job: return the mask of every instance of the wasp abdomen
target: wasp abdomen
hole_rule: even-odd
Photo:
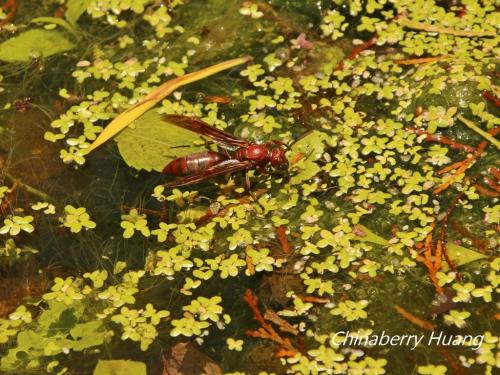
[[[211,151],[204,151],[206,152],[197,153],[178,158],[167,164],[163,170],[163,173],[178,176],[183,176],[203,171],[223,161],[227,160],[227,156],[223,154]]]

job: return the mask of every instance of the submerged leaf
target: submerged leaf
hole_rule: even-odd
[[[446,245],[447,254],[451,260],[457,267],[473,262],[477,260],[486,258],[485,255],[478,252],[453,243],[449,241]],[[443,264],[443,269],[447,268],[447,264]]]
[[[204,147],[197,146],[193,145],[193,141],[199,139],[199,136],[192,132],[167,123],[161,119],[160,115],[154,111],[149,111],[134,122],[134,126],[126,129],[116,137],[116,140],[120,153],[127,164],[133,168],[140,169],[161,171],[169,162],[178,157],[192,153],[204,151]]]
[[[95,375],[115,375],[124,374],[145,375],[147,373],[145,364],[141,362],[126,360],[99,360],[97,365],[93,373]]]
[[[15,37],[9,39],[0,44],[0,60],[9,62],[18,61],[29,61],[33,58],[46,57],[70,50],[75,46],[62,32],[54,30],[37,29],[24,32]]]
[[[166,351],[162,358],[163,368],[161,375],[188,374],[206,374],[217,375],[222,374],[220,367],[209,357],[198,349],[196,345],[192,343],[179,342]]]
[[[68,0],[67,3],[67,9],[65,13],[65,17],[70,23],[74,25],[82,14],[84,13],[90,4],[92,0]]]
[[[189,223],[193,222],[193,223],[205,216],[209,210],[209,208],[205,206],[194,206],[196,207],[189,208],[178,213],[177,215],[177,219],[178,219],[180,223]]]
[[[386,246],[389,242],[384,238],[376,234],[372,231],[366,227],[360,224],[358,224],[355,228],[354,233],[356,234],[355,239],[361,241],[374,243],[382,246]]]

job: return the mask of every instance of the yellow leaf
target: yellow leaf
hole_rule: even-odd
[[[250,61],[251,57],[247,56],[226,61],[200,70],[195,72],[189,73],[166,82],[151,92],[140,102],[119,115],[110,123],[90,146],[87,150],[87,154],[95,149],[110,139],[155,105],[164,98],[180,87],[205,78],[220,72]]]
[[[486,258],[486,256],[479,252],[456,244],[452,242],[448,242],[446,245],[447,254],[456,267],[459,267],[466,264],[482,259]],[[445,272],[449,270],[448,264],[444,263],[443,262],[441,270]]]
[[[388,245],[388,241],[384,238],[376,234],[372,231],[366,227],[360,224],[359,224],[354,228],[356,229],[355,234],[356,234],[355,239],[361,241],[374,243],[379,245],[384,246]]]

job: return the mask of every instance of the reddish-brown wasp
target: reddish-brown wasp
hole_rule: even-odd
[[[265,143],[256,143],[245,140],[211,126],[196,118],[178,115],[166,115],[162,117],[165,121],[209,138],[222,147],[224,152],[207,151],[180,157],[172,161],[163,169],[163,173],[180,177],[174,181],[164,185],[170,187],[187,185],[197,183],[211,177],[254,169],[264,171],[266,167],[271,166],[276,169],[287,169],[288,162],[285,156],[285,147],[280,141],[269,141]]]

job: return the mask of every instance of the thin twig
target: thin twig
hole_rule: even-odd
[[[291,253],[291,249],[287,236],[286,232],[286,228],[283,224],[281,226],[277,228],[276,233],[282,249],[285,254],[289,254]]]
[[[198,225],[202,224],[210,220],[215,217],[224,217],[228,212],[232,208],[237,206],[246,204],[250,204],[252,200],[250,196],[245,196],[238,199],[239,203],[237,204],[230,204],[226,206],[219,211],[215,212],[210,209],[201,217],[197,220],[196,220],[195,224]],[[256,198],[264,194],[268,189],[259,189],[253,193]]]
[[[258,299],[253,293],[250,289],[247,289],[243,298],[248,305],[251,310],[253,314],[254,318],[262,327],[257,330],[247,330],[246,334],[253,337],[267,339],[276,343],[281,347],[287,350],[291,356],[295,355],[298,351],[291,342],[289,338],[284,338],[279,335],[274,329],[271,324],[267,323],[258,306]]]
[[[465,225],[463,225],[459,219],[454,219],[456,220],[451,220],[451,223],[455,232],[459,234],[463,237],[467,238],[471,240],[474,247],[484,253],[487,247],[488,247],[489,241],[485,239],[479,238],[477,237],[468,230]]]
[[[5,20],[4,18],[0,23],[0,27],[5,25],[10,22],[17,10],[17,5],[15,0],[7,0],[5,4],[2,7],[3,11],[8,10],[10,11],[6,14]]]
[[[129,211],[133,209],[137,210],[139,214],[147,214],[157,216],[161,216],[164,214],[160,211],[154,210],[141,207],[135,207],[123,204],[121,209]]]
[[[481,129],[471,121],[467,119],[460,115],[456,117],[461,121],[468,127],[473,130],[491,143],[497,147],[497,149],[500,149],[500,142],[496,139],[490,134]]]
[[[437,25],[432,25],[411,20],[405,17],[401,17],[396,20],[401,26],[417,30],[440,33],[444,34],[448,34],[456,36],[471,37],[494,37],[498,34],[493,31],[476,31],[458,30],[447,28]]]
[[[433,240],[433,232],[435,228],[435,222],[433,222],[431,226],[431,230],[426,237],[424,243],[424,250],[423,257],[419,257],[418,259],[423,262],[429,271],[429,275],[434,286],[436,290],[439,294],[444,294],[444,290],[439,284],[436,274],[439,270],[441,266],[441,253],[438,254],[438,248],[434,247]]]
[[[490,197],[496,197],[500,196],[500,193],[489,189],[477,183],[472,186],[477,189],[477,191],[483,195]]]
[[[430,57],[420,58],[410,59],[406,59],[394,60],[395,63],[399,65],[413,65],[429,63],[438,61],[449,58],[449,55],[440,55],[442,56]]]
[[[500,107],[500,101],[495,94],[489,91],[485,90],[484,90],[481,95],[484,98],[492,103],[497,107]]]
[[[458,179],[460,175],[465,174],[465,172],[473,163],[476,159],[476,157],[475,156],[472,156],[458,163],[460,164],[455,172],[433,191],[433,194],[436,195],[447,189],[448,187]],[[454,165],[457,164],[456,162]]]
[[[448,221],[453,211],[464,194],[464,192],[460,192],[452,201],[443,218],[441,223],[440,236],[439,240],[438,245],[441,244],[442,248],[442,253],[450,269],[457,274],[457,276],[460,280],[460,277],[458,273],[455,265],[449,257],[446,250],[446,233],[448,225]]]
[[[19,187],[25,190],[29,193],[42,199],[45,201],[50,201],[54,202],[55,200],[47,194],[22,182],[17,178],[7,173],[4,173],[5,177],[13,183],[14,183],[19,180]]]
[[[476,148],[474,155],[470,156],[463,160],[459,162],[453,164],[437,172],[437,174],[445,173],[454,169],[457,169],[455,173],[444,181],[440,186],[433,191],[433,194],[438,194],[446,189],[463,173],[481,156],[489,144],[489,140],[482,140]],[[496,127],[488,131],[488,134],[494,137],[500,132],[500,127]]]
[[[486,176],[484,177],[483,178],[483,182],[490,188],[497,192],[500,192],[500,186],[499,182],[492,177]]]
[[[373,46],[377,41],[377,36],[376,34],[366,42],[352,49],[350,53],[347,58],[351,60],[355,59],[361,52]]]
[[[376,33],[367,41],[360,45],[353,48],[347,57],[348,60],[353,60],[363,51],[369,48],[375,44],[376,44],[377,39],[377,35]],[[345,66],[344,61],[346,60],[342,59],[337,65],[335,69],[340,70],[344,69]]]
[[[408,130],[416,134],[421,135],[426,135],[425,141],[436,142],[447,145],[454,149],[461,149],[464,151],[472,153],[476,151],[474,147],[457,142],[443,135],[439,135],[431,134],[423,130],[414,128],[409,128]]]
[[[464,375],[467,373],[462,365],[457,362],[452,356],[448,350],[442,345],[438,345],[437,347],[440,352],[445,358],[448,362],[453,370],[453,374],[456,375]]]
[[[434,324],[433,324],[422,319],[409,312],[405,309],[398,305],[395,305],[395,310],[404,318],[413,324],[421,328],[428,330],[434,330],[435,328]]]

